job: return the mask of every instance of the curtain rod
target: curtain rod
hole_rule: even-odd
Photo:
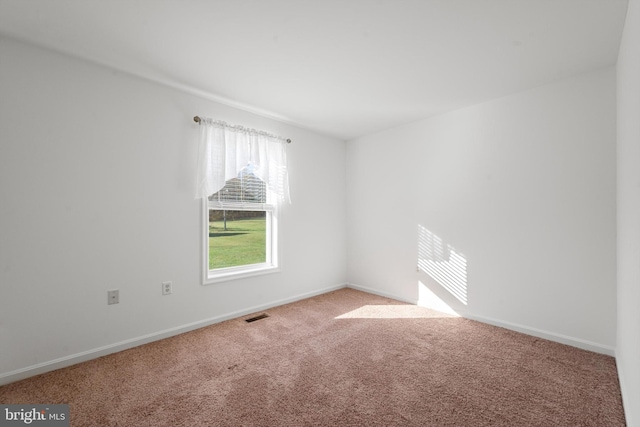
[[[194,122],[199,123],[201,122],[201,118],[198,116],[194,116],[193,118]],[[286,139],[287,144],[292,142],[291,139]]]

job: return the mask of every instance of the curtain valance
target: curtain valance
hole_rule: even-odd
[[[200,130],[200,136],[197,169],[196,198],[206,198],[223,188],[227,181],[238,176],[241,170],[249,165],[254,174],[264,182],[271,193],[276,196],[278,202],[285,201],[290,201],[286,151],[287,143],[285,139],[274,135],[241,126],[233,126],[221,121],[217,121],[202,117],[199,122]]]

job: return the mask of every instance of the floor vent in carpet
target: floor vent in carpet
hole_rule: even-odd
[[[250,323],[259,320],[269,317],[269,315],[265,313],[258,315],[257,316],[246,319],[245,318],[245,322]]]

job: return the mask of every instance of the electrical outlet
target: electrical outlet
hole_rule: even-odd
[[[162,282],[162,294],[164,295],[168,295],[172,293],[172,282],[170,281],[165,281],[167,282]]]
[[[108,290],[108,305],[114,304],[118,304],[119,302],[119,290],[115,289],[117,290]]]

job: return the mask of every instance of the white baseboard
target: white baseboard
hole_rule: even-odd
[[[468,312],[458,312],[459,315],[465,318],[511,330],[533,336],[568,345],[590,351],[611,356],[615,356],[615,349],[612,347],[581,339],[518,324],[488,317],[476,315]],[[417,301],[412,300],[364,286],[349,283],[347,287],[365,292],[382,296],[411,304],[417,304]]]
[[[522,333],[575,347],[594,352],[611,356],[615,356],[615,348],[597,343],[569,336],[539,329],[509,322],[462,312],[464,313],[460,313],[462,317],[488,324],[500,327]]]
[[[187,332],[227,320],[319,295],[346,287],[416,305],[417,301],[364,286],[352,284],[342,284],[259,305],[221,315],[138,337],[52,360],[5,373],[0,374],[0,386],[36,375],[62,368],[124,350]],[[611,356],[615,356],[614,348],[560,334],[554,333],[482,316],[478,316],[467,313],[460,313],[463,317],[545,339]]]
[[[8,372],[0,374],[0,385],[4,385],[33,376],[59,369],[138,346],[170,337],[228,320],[308,298],[336,290],[346,288],[347,283],[310,292],[232,312],[195,322],[164,330],[78,353]]]
[[[358,285],[350,283],[345,286],[350,288],[364,292],[389,298],[403,302],[411,304],[417,305],[417,300],[413,300],[402,297],[394,294],[381,291],[371,288],[364,286]]]
[[[622,369],[622,364],[617,362],[617,370],[622,399],[623,407],[625,413],[625,417],[627,426],[640,426],[640,423],[636,422],[634,418],[637,414],[640,414],[640,412],[638,409],[637,403],[632,403],[629,399],[630,394],[627,390],[627,384],[626,377],[621,369]],[[616,360],[619,360],[616,353]],[[640,418],[637,420],[640,421]]]

